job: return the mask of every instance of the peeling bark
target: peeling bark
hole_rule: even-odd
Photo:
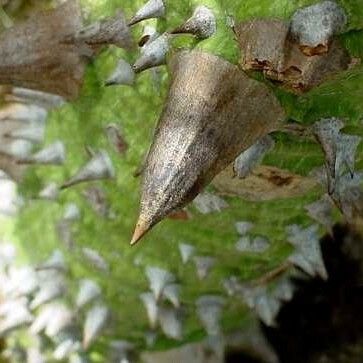
[[[276,72],[282,71],[285,55],[285,44],[289,29],[289,25],[287,23],[280,20],[268,19],[256,19],[240,24],[234,28],[240,46],[242,51],[240,62],[244,70],[270,70]]]
[[[295,40],[289,32],[288,24],[280,20],[253,20],[238,25],[235,30],[241,50],[241,58],[240,62],[242,69],[247,71],[252,70],[262,71],[266,77],[281,84],[284,87],[296,93],[305,92],[317,86],[330,78],[336,74],[349,68],[351,61],[349,54],[340,44],[338,40],[332,40],[330,45],[325,52],[314,55],[304,53],[301,49],[301,45]]]
[[[317,86],[340,72],[348,69],[351,61],[350,57],[347,51],[341,46],[337,40],[334,40],[326,53],[318,55],[308,56],[301,52],[298,44],[291,41],[288,42],[284,67],[282,72],[277,76],[277,81],[282,82],[283,86],[295,92],[305,92]],[[275,74],[269,73],[267,70],[266,76],[273,79]]]

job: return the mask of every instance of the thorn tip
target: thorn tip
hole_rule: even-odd
[[[141,219],[139,219],[136,225],[130,244],[132,246],[136,244],[150,229],[151,228],[149,224],[150,223],[148,223]]]

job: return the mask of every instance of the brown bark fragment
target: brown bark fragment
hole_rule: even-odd
[[[178,220],[189,220],[190,218],[190,213],[188,213],[188,211],[184,209],[180,210],[178,210],[171,213],[167,216],[169,219]]]
[[[294,197],[304,195],[310,190],[314,188],[317,184],[313,178],[303,177],[285,170],[270,166],[258,166],[246,179],[241,179],[234,177],[233,169],[231,165],[229,167],[216,176],[211,184],[223,195],[228,195],[239,196],[246,200],[253,201],[259,201],[280,199]]]

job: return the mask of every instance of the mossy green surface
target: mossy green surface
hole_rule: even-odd
[[[147,327],[147,317],[138,295],[149,288],[143,271],[146,264],[164,267],[175,273],[182,285],[182,300],[188,312],[185,324],[185,342],[200,339],[204,334],[195,314],[194,304],[197,297],[206,293],[224,293],[220,282],[226,277],[237,274],[243,281],[257,278],[280,264],[292,250],[286,241],[285,227],[293,222],[306,226],[312,222],[305,213],[303,206],[319,198],[322,192],[318,187],[303,197],[263,202],[247,202],[237,198],[226,198],[230,208],[204,216],[191,207],[193,216],[189,221],[164,220],[136,247],[130,248],[129,242],[137,216],[139,199],[139,180],[131,175],[141,163],[151,141],[154,128],[161,111],[167,90],[168,78],[166,68],[161,68],[161,89],[155,88],[150,72],[141,73],[134,88],[121,86],[106,88],[101,85],[112,71],[119,56],[133,62],[137,56],[112,47],[101,53],[87,69],[85,84],[79,99],[51,112],[48,118],[46,144],[58,139],[64,141],[67,151],[67,161],[63,167],[31,167],[19,189],[27,201],[18,218],[15,232],[21,247],[32,263],[44,259],[57,247],[65,252],[71,267],[71,281],[75,288],[79,278],[88,277],[96,279],[104,289],[106,301],[116,316],[109,336],[103,337],[97,349],[102,353],[109,337],[131,339],[143,347],[143,334]],[[218,14],[218,33],[209,40],[197,42],[189,37],[183,37],[175,46],[193,46],[222,56],[234,63],[238,60],[237,46],[232,33],[226,24],[226,14],[242,20],[254,17],[271,17],[288,18],[296,8],[317,2],[305,0],[296,1],[288,0],[203,1],[167,0],[167,18],[158,22],[159,30],[169,29],[188,17],[196,3],[210,5]],[[291,119],[307,125],[322,117],[336,116],[343,118],[353,131],[362,127],[363,109],[363,66],[357,66],[299,97],[275,88],[276,93]],[[88,160],[85,146],[106,149],[111,156],[116,172],[116,180],[94,183],[103,187],[116,218],[111,220],[99,217],[80,193],[89,185],[80,185],[62,192],[57,203],[32,199],[47,182],[62,183]],[[313,167],[323,165],[323,155],[318,145],[312,141],[280,133],[275,133],[276,146],[263,162],[307,176]],[[233,224],[240,220],[252,220],[256,225],[252,233],[268,236],[272,246],[262,255],[235,253],[234,245],[238,238]],[[56,236],[55,225],[62,215],[64,207],[67,202],[74,202],[81,208],[82,218],[74,227],[76,246],[73,250],[67,250]],[[120,6],[129,18],[143,2],[139,0],[81,0],[89,21],[110,15]],[[185,241],[195,245],[198,254],[215,256],[218,262],[205,281],[197,280],[193,262],[182,266],[177,243]],[[343,43],[355,57],[362,56],[363,33],[359,31],[363,26],[357,15],[363,13],[363,4],[357,1],[341,1],[351,14],[350,31],[342,36]],[[110,122],[119,124],[130,147],[125,155],[117,154],[107,141],[103,128]],[[242,304],[231,299],[222,321],[227,330],[240,327],[247,309]],[[107,275],[91,267],[80,254],[80,247],[89,247],[98,251],[110,265],[110,271]],[[161,336],[155,348],[167,349],[176,343]],[[358,154],[358,166],[363,167],[362,148]],[[134,32],[136,38],[141,32],[141,26],[136,26]],[[134,265],[135,257],[142,261],[140,266]]]

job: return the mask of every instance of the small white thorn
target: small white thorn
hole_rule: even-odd
[[[183,264],[186,264],[194,254],[195,252],[195,247],[189,244],[184,243],[180,243],[179,245],[179,249],[181,256]]]
[[[38,198],[43,199],[54,201],[58,199],[59,193],[59,189],[57,184],[53,182],[48,184],[39,192],[38,197]]]
[[[52,270],[65,271],[67,270],[67,266],[64,257],[63,253],[59,250],[55,249],[52,254],[44,263],[40,264],[37,268],[37,270]]]
[[[240,221],[235,223],[235,227],[239,235],[243,236],[249,232],[254,226],[255,225],[251,222],[245,221]]]
[[[182,25],[171,32],[172,34],[187,33],[195,35],[198,39],[205,39],[211,37],[216,31],[217,25],[215,16],[213,12],[204,5],[196,7],[191,17]]]
[[[64,360],[69,357],[73,353],[79,350],[80,350],[81,346],[80,342],[70,338],[66,339],[59,344],[55,349],[53,353],[53,356],[55,360],[63,361]]]
[[[150,288],[154,295],[157,301],[160,297],[164,288],[166,285],[175,281],[175,276],[171,273],[170,272],[165,270],[158,267],[151,266],[149,266],[145,268],[145,273],[148,279]]]
[[[211,213],[214,212],[219,212],[228,207],[228,203],[223,199],[216,195],[207,192],[203,192],[196,197],[193,202],[194,206],[197,208],[200,213],[205,214]]]
[[[289,260],[305,272],[313,277],[317,275],[324,279],[328,278],[321,250],[320,243],[317,233],[318,229],[318,225],[313,225],[305,229],[300,228],[298,225],[291,225],[286,228],[288,235],[288,241],[296,247],[296,252],[289,257]]]
[[[63,215],[63,219],[67,221],[72,222],[79,220],[81,216],[81,213],[78,207],[75,203],[68,203],[65,207],[65,209]]]
[[[50,319],[47,323],[45,329],[45,333],[48,337],[52,338],[58,335],[62,331],[73,324],[75,320],[75,316],[67,306],[61,303],[56,303],[52,305],[52,312],[50,315]]]
[[[100,305],[96,305],[88,311],[86,317],[84,325],[83,334],[83,345],[84,349],[88,349],[93,342],[99,337],[102,331],[106,326],[109,315],[109,311],[107,307]]]
[[[255,310],[260,319],[268,326],[275,326],[276,324],[275,319],[279,311],[281,306],[281,302],[274,298],[269,296],[265,293],[264,293],[256,297],[255,304]]]
[[[196,302],[197,313],[198,317],[202,324],[208,335],[216,335],[220,334],[221,329],[220,328],[220,320],[222,312],[222,309],[225,304],[225,300],[222,296],[206,295],[200,297]]]
[[[277,299],[281,301],[286,302],[290,301],[293,297],[296,289],[292,281],[288,278],[281,278],[277,283],[273,291],[273,296]]]
[[[167,300],[172,303],[175,308],[179,308],[180,306],[180,297],[181,285],[176,283],[171,283],[173,284],[167,284],[164,288],[162,292],[162,296],[163,296],[165,300]]]
[[[94,155],[88,163],[84,166],[69,180],[62,185],[61,189],[67,188],[76,184],[83,182],[96,180],[107,179],[111,179],[115,177],[115,172],[113,167],[112,162],[107,152],[103,150],[101,150]]]
[[[127,85],[131,86],[134,85],[135,79],[135,73],[133,69],[130,64],[123,59],[119,59],[118,61],[115,69],[108,79],[106,80],[105,85],[106,86],[119,85]]]
[[[82,247],[82,252],[83,256],[87,259],[92,266],[104,272],[109,272],[109,266],[108,264],[102,256],[96,251],[90,248],[84,247],[83,249]]]
[[[198,278],[201,280],[205,279],[208,275],[210,271],[216,263],[216,259],[212,257],[206,256],[195,256],[194,258],[194,262],[196,267],[197,273]]]
[[[53,319],[53,314],[56,309],[57,305],[55,304],[48,304],[41,308],[38,313],[30,327],[29,331],[33,334],[38,334],[44,330],[47,326],[49,322]]]
[[[60,165],[64,164],[66,157],[64,144],[60,140],[53,143],[38,151],[38,152],[27,158],[24,158],[19,161],[20,164],[28,164],[51,165]]]
[[[140,57],[136,61],[133,66],[135,73],[139,73],[147,69],[155,67],[166,64],[166,55],[169,49],[169,42],[170,34],[164,33],[154,40],[146,44],[142,47],[142,51]]]
[[[225,278],[222,282],[222,284],[226,292],[229,296],[233,296],[235,295],[237,290],[238,290],[239,282],[237,277],[235,276],[231,276],[227,278]]]
[[[253,239],[248,236],[242,236],[237,242],[235,246],[236,250],[240,252],[261,253],[265,252],[269,247],[270,245],[269,241],[266,237],[258,236],[254,238]]]
[[[238,293],[249,308],[254,309],[259,318],[268,326],[275,326],[275,319],[280,309],[281,301],[274,296],[270,296],[267,291],[265,287],[257,286],[252,286],[245,284],[241,284],[237,282],[235,288],[235,292]]]
[[[355,157],[356,152],[359,145],[363,137],[357,135],[339,134],[336,141],[337,155],[336,153],[335,168],[338,175],[344,174],[344,167],[347,166],[348,170],[352,176],[354,175]]]
[[[97,298],[101,296],[102,292],[100,287],[97,283],[92,280],[88,279],[82,279],[79,284],[79,287],[76,299],[76,304],[77,308],[81,308],[97,299]]]
[[[332,202],[330,198],[327,194],[324,194],[319,200],[312,203],[304,207],[310,217],[324,226],[328,228],[331,228],[333,224],[333,220],[332,216],[333,206]]]
[[[254,144],[242,153],[235,159],[233,169],[238,178],[246,178],[261,161],[266,153],[270,151],[274,146],[275,143],[271,136],[267,135],[260,139]]]
[[[183,329],[182,324],[182,320],[181,313],[179,310],[172,308],[160,308],[159,316],[159,320],[160,326],[164,334],[168,337],[175,340],[181,340],[183,335],[182,330]]]
[[[156,328],[157,323],[158,319],[158,305],[153,293],[149,292],[147,292],[139,295],[140,299],[143,303],[147,313],[148,319],[150,326],[152,329]]]
[[[147,19],[155,18],[159,18],[165,15],[165,6],[163,0],[149,0],[145,5],[140,8],[132,18],[129,23],[129,26],[135,25],[137,23]]]
[[[50,281],[42,284],[39,291],[38,292],[34,297],[29,306],[31,310],[33,310],[44,304],[63,296],[66,290],[66,286],[61,282],[60,281],[56,281],[54,282]]]

